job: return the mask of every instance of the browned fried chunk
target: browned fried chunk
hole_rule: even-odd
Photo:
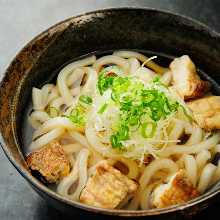
[[[123,175],[120,171],[116,169],[111,166],[105,161],[100,163],[97,167],[94,175],[90,177],[87,183],[80,196],[80,201],[85,204],[103,208],[113,209],[117,207],[122,203],[133,196],[137,189],[137,184],[132,180],[130,180],[127,176]]]
[[[156,187],[153,192],[152,197],[152,204],[154,207],[161,208],[167,207],[173,205],[180,204],[188,201],[194,198],[199,195],[198,191],[193,186],[191,182],[187,178],[184,170],[179,170],[175,175],[171,177],[170,181],[166,184],[162,184]]]
[[[173,85],[174,87],[182,98],[184,98],[184,100],[194,99],[195,98],[200,97],[206,92],[207,92],[210,87],[210,85],[208,81],[202,81],[196,71],[196,68],[189,56],[185,55],[175,59],[171,62],[170,67],[172,73],[173,81]]]
[[[194,118],[200,127],[204,128],[204,129],[209,131],[217,129],[220,129],[220,96],[207,96],[187,103],[188,107],[192,110],[194,117]]]
[[[53,142],[49,144],[40,149],[29,154],[26,161],[27,161],[28,166],[32,171],[39,172],[40,175],[49,183],[55,183],[62,179],[64,177],[68,175],[70,171],[70,162],[65,154],[63,149],[61,145],[57,142]]]

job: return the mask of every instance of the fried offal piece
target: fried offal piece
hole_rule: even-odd
[[[68,175],[70,171],[70,162],[65,154],[65,153],[61,145],[57,142],[53,142],[49,144],[40,149],[29,154],[26,161],[31,171],[39,173],[42,178],[40,178],[46,180],[46,182],[51,183],[56,183],[64,177]]]
[[[202,81],[196,71],[196,68],[189,56],[185,55],[178,58],[176,58],[171,62],[170,67],[172,73],[173,81],[173,85],[181,97],[185,100],[193,99],[199,97],[200,97],[206,92],[207,92],[210,87],[210,85],[208,81]]]
[[[200,127],[208,131],[214,130],[216,129],[220,129],[220,96],[207,96],[187,103],[188,107],[192,110],[194,117],[194,118]]]
[[[80,201],[88,205],[104,208],[112,209],[116,208],[122,204],[133,196],[137,189],[137,184],[119,171],[111,166],[105,161],[100,163],[97,167],[94,176],[90,177],[87,183],[80,196]]]
[[[194,188],[192,184],[187,177],[184,170],[181,170],[171,177],[170,181],[166,184],[162,184],[156,187],[153,192],[152,195],[152,205],[157,208],[162,208],[167,207],[173,205],[180,204],[188,201],[194,198],[199,195],[198,191]]]

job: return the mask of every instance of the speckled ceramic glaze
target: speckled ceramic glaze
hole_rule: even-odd
[[[73,202],[53,192],[32,176],[26,166],[23,154],[24,135],[21,133],[26,131],[22,128],[24,119],[25,111],[31,99],[31,88],[34,86],[40,86],[49,80],[53,79],[56,75],[57,71],[62,65],[70,60],[89,53],[97,51],[104,51],[118,49],[129,49],[153,51],[155,54],[161,53],[173,56],[179,56],[187,53],[201,70],[220,83],[220,39],[219,35],[203,25],[190,19],[165,12],[149,9],[121,8],[123,9],[114,9],[102,10],[85,14],[68,19],[50,28],[35,38],[22,49],[10,64],[1,83],[0,92],[0,118],[1,144],[5,153],[14,166],[38,193],[56,207],[70,214],[76,212],[87,212],[91,214],[138,217],[139,216],[157,217],[171,219],[178,219],[184,216],[191,216],[209,205],[217,198],[220,191],[220,186],[216,185],[210,191],[194,200],[182,205],[170,207],[165,209],[157,209],[145,211],[107,210],[87,206],[79,203]]]

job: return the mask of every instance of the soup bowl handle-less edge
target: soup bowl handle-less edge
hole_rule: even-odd
[[[220,36],[216,33],[205,26],[193,20],[178,15],[152,9],[121,8],[119,9],[109,9],[96,11],[73,17],[55,25],[39,35],[24,47],[17,55],[11,63],[7,70],[1,83],[0,92],[0,118],[1,144],[4,151],[8,158],[20,173],[40,195],[57,208],[64,211],[69,214],[80,213],[121,216],[142,216],[178,219],[182,216],[189,216],[197,213],[214,202],[219,197],[220,187],[219,183],[206,193],[193,200],[181,205],[169,207],[165,209],[157,209],[142,211],[118,210],[107,210],[88,206],[72,201],[57,194],[45,186],[30,174],[24,159],[22,146],[24,142],[22,132],[23,130],[22,125],[24,120],[25,110],[31,99],[31,92],[33,86],[39,87],[55,77],[56,71],[65,63],[74,58],[96,51],[101,51],[123,49],[149,50],[158,53],[162,53],[174,56],[180,56],[184,54],[188,54],[200,69],[207,73],[220,84]]]

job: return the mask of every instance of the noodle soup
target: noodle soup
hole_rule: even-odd
[[[209,82],[202,80],[197,73],[195,65],[187,55],[174,59],[168,67],[162,67],[156,63],[157,56],[147,57],[140,53],[132,51],[116,51],[111,54],[98,58],[94,55],[71,63],[64,67],[59,73],[55,84],[47,84],[40,88],[32,88],[33,110],[29,117],[29,121],[34,130],[33,137],[28,149],[27,164],[34,173],[38,173],[42,181],[55,185],[55,190],[63,196],[85,204],[108,209],[129,209],[134,210],[143,209],[162,208],[186,202],[202,194],[220,179],[220,164],[218,160],[220,152],[220,135],[218,129],[220,129],[220,97],[211,94]]]

